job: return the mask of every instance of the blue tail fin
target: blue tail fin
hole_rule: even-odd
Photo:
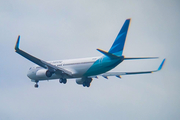
[[[127,19],[124,23],[124,24],[121,29],[114,42],[112,46],[108,52],[118,56],[122,56],[124,46],[128,30],[131,19]]]

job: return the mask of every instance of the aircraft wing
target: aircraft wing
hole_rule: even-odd
[[[49,70],[50,71],[55,73],[60,74],[64,73],[70,76],[73,74],[71,72],[60,67],[58,67],[52,64],[40,59],[33,56],[25,52],[20,49],[19,48],[20,36],[18,36],[17,41],[15,47],[15,51],[22,56],[34,63],[44,68]]]
[[[100,75],[102,76],[107,79],[108,79],[108,76],[115,76],[119,78],[121,78],[121,75],[128,75],[139,74],[143,74],[156,72],[162,69],[162,68],[164,64],[166,59],[163,59],[163,60],[158,69],[157,70],[149,71],[133,72],[107,72],[103,74]]]

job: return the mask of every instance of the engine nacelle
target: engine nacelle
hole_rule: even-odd
[[[80,85],[84,83],[85,79],[86,78],[78,78],[77,80],[76,78],[76,83]]]
[[[77,80],[76,78],[76,83],[80,85],[82,84],[84,86],[88,86],[89,88],[91,81],[92,83],[92,78],[78,78]]]
[[[44,69],[41,69],[36,72],[36,76],[42,78],[48,77],[48,78],[52,76],[53,73],[48,70]]]

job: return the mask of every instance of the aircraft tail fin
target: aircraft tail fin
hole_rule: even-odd
[[[121,29],[114,42],[112,46],[108,52],[118,56],[122,56],[123,51],[125,43],[126,38],[128,31],[131,19],[127,19],[124,23]]]

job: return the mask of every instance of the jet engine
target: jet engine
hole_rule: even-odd
[[[36,76],[43,78],[41,77],[45,78],[43,77],[48,77],[48,78],[52,76],[53,73],[46,69],[41,69],[36,72]]]
[[[91,82],[92,82],[92,78],[88,78],[86,77],[84,78],[80,78],[76,79],[76,83],[80,85],[83,85],[85,88],[85,86],[89,87]]]
[[[85,79],[83,78],[78,78],[77,80],[76,78],[76,83],[80,85],[84,83]]]

